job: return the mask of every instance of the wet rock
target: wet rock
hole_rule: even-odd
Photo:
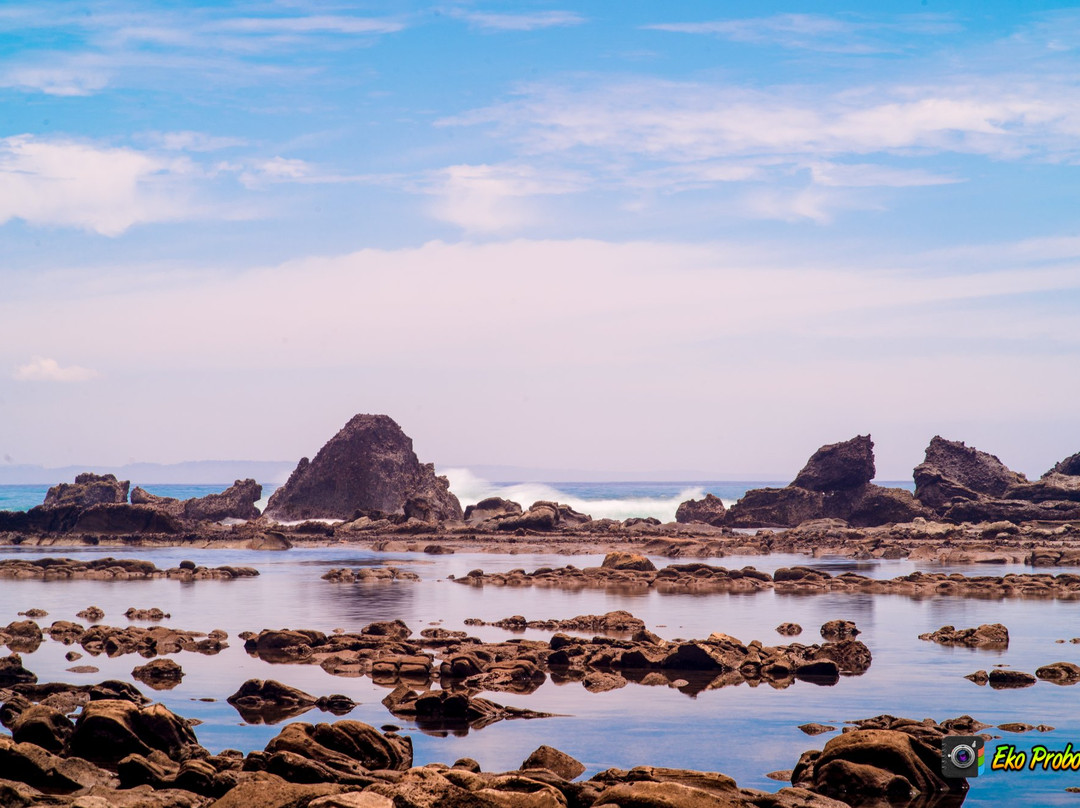
[[[129,754],[149,755],[155,748],[174,759],[181,759],[194,750],[200,748],[188,722],[158,703],[140,706],[126,700],[102,699],[89,701],[83,707],[67,746],[67,753],[97,762],[115,763]]]
[[[796,477],[790,486],[821,492],[851,489],[870,483],[875,473],[873,442],[868,434],[835,444],[823,446],[816,451]]]
[[[403,685],[399,685],[382,702],[394,716],[414,720],[422,730],[456,730],[479,729],[504,719],[550,717],[550,714],[501,705],[486,699],[470,696],[466,693],[441,690],[421,692],[414,691]]]
[[[76,475],[74,484],[62,483],[52,487],[48,490],[43,504],[44,508],[59,508],[73,506],[80,509],[85,509],[97,504],[124,503],[128,500],[129,481],[120,481],[112,474],[99,475],[88,472]]]
[[[820,633],[823,638],[830,640],[837,640],[853,638],[861,633],[853,621],[838,619],[828,621],[821,626]]]
[[[776,632],[784,636],[796,636],[802,634],[802,628],[799,624],[790,622],[785,622],[776,627]]]
[[[1080,682],[1080,666],[1069,662],[1057,662],[1038,668],[1036,671],[1037,678],[1057,684],[1069,685]]]
[[[290,783],[278,776],[264,772],[259,772],[256,777],[239,783],[212,804],[208,808],[297,808],[308,806],[320,798],[341,794],[344,786],[328,782],[312,783]]]
[[[341,775],[361,777],[370,783],[369,771],[390,770],[404,771],[412,765],[412,745],[410,739],[390,733],[384,734],[367,724],[351,720],[340,720],[330,724],[323,723],[315,725],[297,722],[286,725],[266,746],[266,752],[271,755],[283,752],[291,753],[330,768]]]
[[[1001,624],[983,624],[975,628],[970,628],[958,630],[951,626],[944,626],[936,631],[919,635],[920,639],[934,642],[945,645],[962,645],[970,647],[982,647],[996,649],[1009,647],[1009,635],[1007,627]]]
[[[184,675],[182,668],[179,664],[169,659],[155,659],[144,665],[135,667],[132,671],[132,676],[156,690],[171,689],[180,683]]]
[[[676,522],[684,524],[697,522],[717,526],[723,526],[726,515],[726,507],[720,498],[712,494],[706,494],[702,500],[688,500],[681,503],[678,507],[676,513]]]
[[[125,612],[125,616],[130,620],[151,621],[159,621],[165,619],[171,618],[171,615],[163,612],[160,608],[154,607],[147,609],[138,609],[131,607]]]
[[[90,606],[77,613],[76,616],[93,623],[98,623],[104,618],[105,612],[97,606]]]
[[[557,749],[546,745],[542,745],[532,752],[520,766],[520,770],[537,769],[545,769],[558,775],[566,780],[573,780],[582,774],[587,769],[584,765],[571,756]]]
[[[20,743],[11,738],[0,736],[0,771],[10,775],[16,775],[20,781],[30,787],[53,793],[69,793],[112,782],[110,775],[85,760],[60,757],[33,743]]]
[[[552,631],[569,631],[620,634],[635,633],[645,631],[645,622],[624,610],[617,610],[600,615],[579,615],[570,619],[528,620],[522,616],[518,615],[491,622],[486,622],[472,617],[465,621],[466,625],[490,625],[514,631],[523,631],[527,629],[534,629]]]
[[[797,727],[807,735],[814,736],[828,732],[836,731],[836,727],[817,723],[808,723]]]
[[[420,576],[413,572],[390,565],[382,567],[363,567],[352,570],[345,568],[333,568],[323,575],[321,579],[337,583],[406,581],[417,582],[421,580]]]
[[[1020,722],[1012,722],[998,725],[997,728],[1007,732],[1021,734],[1036,728],[1032,725]]]
[[[37,682],[37,676],[23,667],[22,658],[18,653],[13,653],[8,656],[0,658],[0,687],[6,687],[20,683],[32,683]]]
[[[350,519],[357,510],[375,510],[391,514],[404,514],[406,500],[424,497],[433,516],[440,520],[461,519],[463,515],[458,500],[449,490],[449,483],[445,477],[437,477],[431,464],[420,464],[413,450],[412,442],[392,419],[384,415],[356,415],[322,448],[312,461],[303,458],[286,483],[272,494],[268,503],[266,516],[281,521],[301,520],[317,518]]]
[[[858,729],[833,738],[827,742],[822,752],[805,752],[793,771],[792,783],[853,805],[876,800],[907,801],[917,794],[929,795],[966,787],[966,781],[959,785],[946,780],[940,773],[940,740],[937,748],[905,732],[882,729]]]
[[[18,612],[18,615],[26,617],[35,620],[48,616],[48,612],[38,608],[33,608],[22,612]]]
[[[642,555],[625,552],[616,551],[607,554],[600,567],[606,569],[639,571],[641,572],[654,571],[656,568],[652,561]]]
[[[527,511],[519,515],[511,515],[499,518],[494,523],[495,529],[501,531],[512,531],[521,530],[546,532],[555,530],[559,524],[559,507],[557,503],[542,501],[534,503]]]
[[[317,702],[317,698],[297,688],[286,685],[274,680],[251,679],[243,683],[238,690],[226,699],[240,714],[243,720],[249,724],[274,724],[299,715],[313,708]]]
[[[1006,669],[994,669],[989,672],[987,681],[991,688],[998,689],[1004,689],[1028,687],[1035,684],[1037,680],[1035,676],[1025,672]]]

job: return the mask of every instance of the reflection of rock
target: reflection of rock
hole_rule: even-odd
[[[180,665],[169,659],[160,658],[151,661],[144,665],[135,667],[132,671],[132,676],[156,690],[167,690],[175,688],[182,680],[184,674]]]
[[[1052,682],[1056,684],[1066,684],[1070,685],[1080,682],[1080,666],[1069,662],[1056,662],[1036,669],[1036,675],[1039,679]]]
[[[384,415],[356,415],[320,450],[313,460],[303,458],[286,483],[271,494],[266,515],[281,522],[318,518],[351,519],[356,511],[378,511],[390,514],[404,514],[407,500],[418,500],[412,507],[419,508],[422,501],[425,513],[438,520],[462,519],[461,508],[445,477],[437,477],[431,464],[421,465],[412,449],[412,442],[392,419]]]
[[[944,626],[936,631],[919,635],[919,639],[931,641],[945,645],[963,645],[973,647],[1004,648],[1009,645],[1009,636],[1008,629],[1003,624],[984,624],[977,627],[958,630],[951,626]]]
[[[383,704],[395,717],[413,719],[422,730],[463,732],[469,729],[479,729],[505,719],[550,717],[550,714],[524,709],[504,706],[483,698],[473,697],[461,692],[455,693],[443,690],[417,692],[404,685],[400,685],[383,699]]]
[[[49,489],[42,505],[46,508],[54,508],[72,506],[83,509],[99,504],[108,503],[125,503],[128,499],[129,481],[120,481],[112,474],[99,475],[87,472],[77,475],[74,484],[61,483]]]
[[[317,698],[303,691],[276,681],[251,679],[247,681],[234,693],[227,700],[248,724],[275,724],[302,714],[313,708],[339,715],[350,713],[357,704],[344,695],[338,694]]]
[[[0,658],[0,686],[6,687],[17,683],[32,683],[37,681],[37,676],[23,667],[21,656],[17,653],[13,653],[6,657]]]

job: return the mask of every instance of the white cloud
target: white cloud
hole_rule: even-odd
[[[84,63],[80,65],[58,66],[25,65],[12,67],[0,74],[0,87],[4,87],[36,91],[49,95],[66,97],[91,95],[106,87],[109,80],[109,70],[93,67]]]
[[[575,26],[585,23],[586,19],[574,12],[553,10],[544,12],[513,14],[473,12],[460,15],[472,25],[482,29],[494,31],[528,31],[553,27]]]
[[[63,367],[54,359],[41,357],[34,357],[30,362],[17,368],[12,377],[18,381],[76,382],[84,381],[94,378],[98,375],[94,370],[74,365]]]
[[[321,33],[344,34],[383,34],[401,31],[405,27],[402,23],[387,19],[324,15],[273,17],[251,17],[224,19],[207,27],[215,30],[262,34],[317,34]]]
[[[497,232],[520,227],[532,223],[536,214],[527,201],[529,197],[573,193],[584,188],[581,178],[565,172],[542,172],[527,165],[471,165],[463,164],[448,167],[434,174],[425,190],[440,197],[432,210],[436,217],[457,225],[470,232]]]
[[[164,150],[173,151],[207,152],[238,147],[247,145],[247,141],[243,138],[216,136],[205,133],[193,131],[176,131],[174,132],[147,132],[142,135],[142,139],[155,145]]]
[[[907,169],[871,164],[847,164],[824,162],[813,162],[808,165],[815,183],[824,186],[851,187],[892,187],[896,188],[929,186],[951,184],[963,181],[962,179],[934,173],[920,169]]]
[[[0,139],[0,225],[16,217],[34,225],[55,225],[77,227],[109,236],[118,236],[135,224],[175,220],[189,217],[193,212],[185,191],[184,179],[194,171],[192,164],[181,158],[168,160],[128,148],[99,147],[75,141],[37,139],[30,134]]]

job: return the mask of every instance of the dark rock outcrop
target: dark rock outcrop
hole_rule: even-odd
[[[681,503],[678,507],[676,513],[676,522],[682,524],[697,522],[718,526],[723,526],[726,515],[726,508],[722,499],[708,492],[702,500],[688,500]]]
[[[1044,478],[1052,474],[1058,474],[1070,476],[1080,476],[1080,451],[1064,459],[1056,464],[1047,473],[1043,475]]]
[[[522,506],[518,503],[498,497],[489,497],[466,507],[464,514],[465,521],[471,524],[479,524],[490,519],[506,516],[519,516],[522,512]]]
[[[724,525],[736,528],[767,527],[792,527],[810,520],[824,518],[825,493],[790,487],[785,488],[766,488],[750,490],[728,510]]]
[[[351,519],[358,510],[404,515],[407,501],[414,501],[410,507],[415,511],[421,508],[433,518],[440,520],[461,519],[463,514],[457,498],[450,492],[448,479],[435,476],[433,464],[421,464],[413,450],[412,441],[390,417],[362,414],[354,417],[318,452],[313,460],[302,459],[285,484],[270,496],[266,516],[281,521],[293,521],[322,518]]]
[[[844,442],[823,446],[816,451],[790,485],[794,487],[823,492],[854,489],[869,484],[875,474],[873,444],[870,435],[856,437]]]
[[[77,475],[74,484],[62,483],[49,488],[42,507],[53,508],[72,506],[83,509],[99,504],[127,503],[130,481],[120,481],[112,474],[99,475],[88,472]]]
[[[977,627],[958,630],[949,624],[933,632],[918,635],[920,639],[934,642],[945,645],[961,645],[971,647],[981,647],[993,649],[1000,649],[1007,648],[1009,644],[1009,633],[1007,627],[1001,624],[983,624]]]
[[[254,519],[260,516],[255,504],[262,496],[262,488],[254,479],[250,479],[238,480],[223,492],[180,501],[174,498],[157,496],[137,486],[131,493],[131,503],[137,505],[150,505],[177,518],[192,521],[219,521],[226,518],[245,519]]]
[[[1003,499],[1012,500],[1022,500],[1038,503],[1058,501],[1080,502],[1080,476],[1052,472],[1044,475],[1037,481],[1011,485],[1003,495]]]
[[[997,457],[971,447],[967,447],[963,442],[950,441],[936,435],[927,447],[924,462],[914,468],[914,478],[916,486],[915,495],[922,504],[939,511],[943,510],[956,499],[975,500],[985,497],[995,498],[1002,497],[1011,486],[1028,482],[1024,476],[1009,469]]]
[[[80,533],[103,533],[116,534],[153,533],[174,534],[184,531],[181,522],[174,516],[153,506],[145,505],[113,504],[96,504],[79,513],[71,532]]]

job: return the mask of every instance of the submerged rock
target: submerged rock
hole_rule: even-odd
[[[412,441],[390,417],[361,414],[354,417],[318,452],[313,460],[302,459],[285,484],[270,496],[266,516],[281,521],[295,521],[320,518],[351,519],[358,510],[405,515],[407,502],[412,501],[411,509],[415,512],[421,509],[430,517],[438,520],[461,519],[463,515],[457,498],[450,492],[447,478],[435,476],[433,464],[421,464],[413,450]]]

